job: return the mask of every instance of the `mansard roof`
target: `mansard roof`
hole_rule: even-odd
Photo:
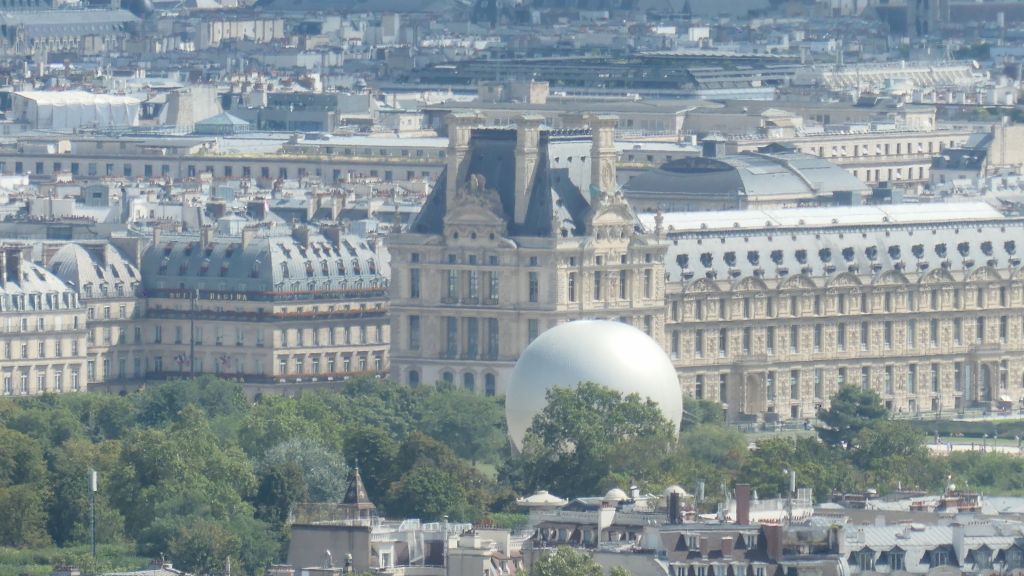
[[[516,177],[531,177],[516,174],[516,131],[511,129],[476,129],[472,132],[462,184],[467,184],[473,175],[483,176],[488,187],[495,189],[501,202],[502,217],[508,224],[509,236],[553,236],[565,229],[570,236],[583,235],[587,215],[590,208],[590,159],[591,139],[589,130],[541,130],[537,154],[537,163],[532,175],[533,186],[529,195],[530,201],[523,224],[514,222]],[[443,234],[448,193],[446,168],[439,177],[433,190],[410,229],[412,233],[429,234]]]
[[[984,204],[955,204],[938,207],[914,205],[870,207],[665,214],[663,224],[667,240],[666,269],[671,281],[691,281],[701,278],[735,281],[748,276],[781,281],[797,276],[809,278],[836,278],[845,273],[874,276],[881,283],[901,283],[912,274],[923,277],[935,271],[997,280],[1009,276],[1004,271],[1021,267],[1021,245],[1024,234],[1024,219],[1005,217]],[[654,230],[654,215],[642,215],[639,220],[647,230]]]
[[[256,237],[245,243],[240,237],[214,237],[205,243],[196,235],[161,238],[148,249],[142,259],[143,284],[147,291],[171,289],[191,289],[221,291],[271,293],[314,293],[386,287],[387,282],[380,263],[364,239],[354,236],[342,236],[338,245],[321,236],[312,236],[305,243],[290,236],[269,234]]]

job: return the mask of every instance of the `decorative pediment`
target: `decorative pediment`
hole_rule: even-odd
[[[779,290],[792,289],[814,289],[818,287],[811,278],[804,274],[799,274],[787,278],[779,284]]]
[[[763,292],[768,290],[768,286],[761,279],[749,276],[740,279],[732,285],[732,291],[756,291]]]
[[[479,237],[500,237],[506,235],[507,223],[503,215],[503,206],[496,190],[487,186],[485,176],[473,173],[466,182],[456,190],[455,197],[444,219],[445,235],[448,240],[468,239],[475,240]]]
[[[862,285],[862,283],[858,276],[852,273],[846,272],[837,275],[829,280],[827,284],[827,288],[847,288],[858,287]]]
[[[998,281],[1003,279],[1001,275],[993,268],[989,266],[983,266],[969,273],[968,279],[972,281]]]
[[[632,234],[634,223],[634,215],[621,191],[615,193],[601,193],[591,207],[587,220],[587,227],[589,234],[599,240],[629,238]]]
[[[941,284],[955,282],[954,278],[949,271],[941,268],[936,268],[925,274],[919,281],[920,284]]]
[[[695,293],[693,292],[702,293],[719,293],[721,290],[715,281],[707,278],[699,278],[691,283],[687,288],[686,292]]]
[[[910,283],[906,276],[900,272],[895,270],[889,270],[880,274],[874,278],[872,284],[876,286],[885,285],[906,285]]]

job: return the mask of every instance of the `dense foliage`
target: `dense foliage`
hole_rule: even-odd
[[[703,480],[709,507],[722,496],[718,488],[749,481],[763,498],[786,490],[785,469],[796,470],[800,486],[811,486],[820,500],[834,491],[906,488],[941,489],[952,475],[957,483],[990,493],[1024,493],[1024,458],[968,452],[933,458],[924,447],[926,433],[906,422],[892,420],[874,393],[842,389],[829,410],[822,412],[818,435],[749,438],[722,423],[720,408],[705,402],[687,402],[684,428],[678,438],[655,404],[592,384],[549,391],[547,408],[533,421],[520,454],[512,455],[505,440],[502,402],[449,387],[411,389],[381,380],[352,380],[336,391],[308,392],[296,398],[268,397],[250,403],[238,385],[207,377],[161,384],[127,396],[92,394],[33,397],[0,403],[0,519],[0,576],[4,557],[22,558],[10,549],[79,551],[89,539],[88,470],[98,470],[97,535],[102,550],[115,550],[124,563],[164,554],[178,566],[204,574],[221,574],[227,558],[250,575],[282,557],[289,513],[295,503],[339,501],[344,494],[349,471],[358,464],[370,496],[385,515],[433,520],[443,517],[512,527],[523,520],[513,498],[542,488],[564,497],[601,494],[614,486],[656,492],[673,483],[691,490]],[[24,572],[55,556],[82,563],[81,553],[26,556]],[[561,552],[550,560],[551,569],[591,570]],[[131,569],[138,565],[111,565],[112,558],[101,558],[97,567]]]
[[[0,404],[0,518],[0,547],[43,549],[47,546],[71,547],[89,542],[88,470],[97,469],[101,485],[97,499],[97,541],[102,544],[129,544],[143,558],[164,554],[181,567],[201,573],[221,573],[227,558],[251,574],[280,557],[290,508],[294,503],[339,501],[343,497],[351,467],[359,464],[369,492],[385,514],[435,519],[445,514],[464,520],[480,520],[502,491],[470,462],[497,464],[503,445],[503,410],[499,401],[452,389],[410,389],[379,380],[352,381],[340,392],[307,392],[297,398],[267,397],[250,404],[237,384],[206,378],[165,383],[125,397],[99,394],[34,397]]]

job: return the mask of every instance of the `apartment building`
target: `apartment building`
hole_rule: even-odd
[[[87,388],[86,376],[87,354],[86,309],[76,292],[48,270],[31,262],[29,245],[6,244],[0,247],[0,395],[4,396],[83,391]]]

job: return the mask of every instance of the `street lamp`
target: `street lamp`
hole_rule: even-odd
[[[89,476],[89,491],[90,521],[91,549],[93,558],[96,559],[96,538],[95,515],[95,503],[98,484],[98,477],[97,473],[94,469],[90,469]]]

